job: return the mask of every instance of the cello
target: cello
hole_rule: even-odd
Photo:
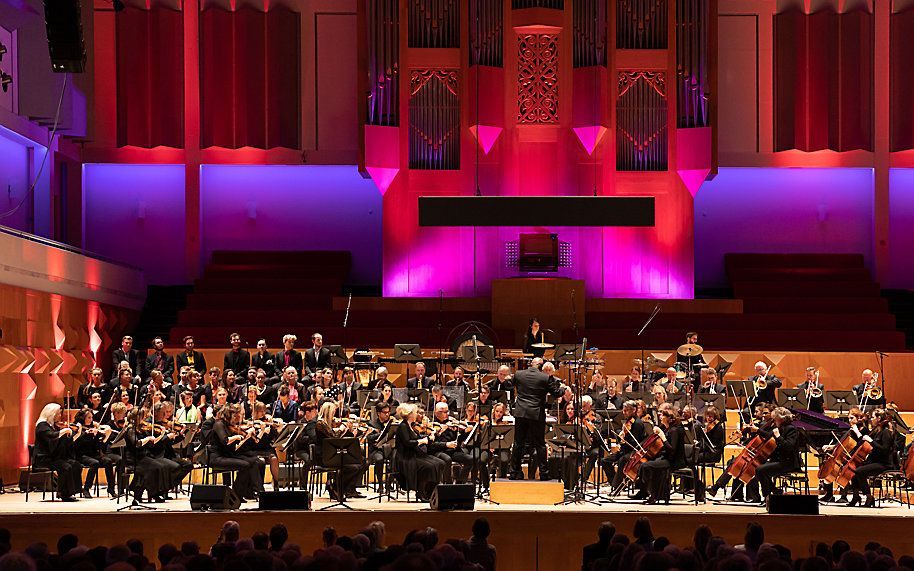
[[[853,432],[850,431],[839,439],[835,447],[825,460],[821,464],[818,471],[818,480],[830,483],[835,483],[843,468],[850,458],[858,442],[854,437]]]
[[[632,481],[637,480],[638,474],[641,464],[657,457],[663,449],[664,443],[658,434],[650,434],[643,442],[638,445],[638,449],[631,456],[623,469],[623,475]]]
[[[835,482],[836,485],[843,488],[849,484],[855,473],[858,467],[866,461],[873,448],[872,444],[866,441],[862,441],[849,457],[847,461],[838,473]]]
[[[734,458],[727,471],[730,476],[747,484],[755,477],[757,468],[768,459],[775,450],[777,446],[777,441],[773,436],[766,439],[756,434],[747,444],[737,457]],[[774,421],[768,421],[764,427],[768,426]]]

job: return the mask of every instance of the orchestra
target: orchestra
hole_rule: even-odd
[[[283,350],[271,356],[262,338],[255,355],[246,357],[239,336],[232,333],[223,368],[205,371],[205,360],[188,337],[180,359],[168,356],[158,336],[147,360],[136,361],[148,374],[137,374],[131,366],[132,340],[125,336],[110,384],[99,367],[90,368],[74,399],[45,405],[36,424],[33,466],[55,471],[58,497],[67,501],[93,497],[95,482],[103,471],[110,498],[126,493],[153,502],[166,502],[199,463],[236,473],[231,484],[241,499],[252,500],[264,491],[267,466],[274,490],[283,486],[280,461],[300,462],[306,468],[326,464],[322,443],[328,438],[355,437],[363,449],[362,462],[327,471],[327,492],[333,499],[359,498],[361,484],[384,481],[389,469],[401,489],[427,500],[436,484],[473,482],[487,493],[491,478],[523,479],[522,462],[528,461],[528,475],[561,480],[567,490],[606,483],[608,501],[670,502],[672,473],[684,467],[693,470],[678,491],[694,493],[699,500],[761,502],[779,490],[779,476],[804,469],[811,454],[819,455],[821,502],[874,507],[871,479],[908,463],[904,438],[878,373],[865,369],[845,410],[828,410],[819,368],[811,365],[796,388],[809,411],[844,427],[825,443],[811,443],[799,410],[778,405],[784,383],[764,360],[755,363],[754,374],[742,380],[706,365],[696,335],[690,332],[673,365],[654,358],[636,359],[621,385],[603,369],[602,361],[568,368],[533,355],[468,375],[456,359],[448,376],[445,362],[435,362],[430,376],[424,362],[414,363],[412,374],[392,376],[386,366],[377,366],[371,379],[357,378],[351,367],[331,365],[321,334],[312,335],[313,347],[303,354],[295,350],[295,335],[283,337]],[[538,321],[527,331],[530,345],[546,343]],[[706,485],[703,467],[717,466],[720,477]],[[730,389],[731,380],[750,388],[742,399]],[[727,426],[727,396],[738,421],[735,427]],[[285,427],[294,430],[287,439],[278,438]],[[500,446],[494,432],[511,437]],[[715,497],[733,483],[724,500]],[[178,382],[170,384],[173,370],[178,370]]]

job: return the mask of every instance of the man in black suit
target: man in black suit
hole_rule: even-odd
[[[512,471],[510,478],[514,480],[523,479],[521,463],[525,447],[530,446],[534,450],[539,469],[540,479],[549,480],[546,453],[545,435],[546,423],[546,398],[549,393],[556,397],[566,389],[558,380],[537,368],[542,359],[535,358],[527,370],[517,372],[514,376],[516,399],[513,411],[515,419],[515,439],[512,451]]]
[[[314,372],[329,367],[331,353],[329,349],[324,347],[321,333],[314,333],[311,338],[313,347],[305,351],[305,374],[309,376]]]
[[[501,365],[498,369],[496,378],[489,382],[489,388],[493,391],[512,391],[514,387],[510,373],[510,367],[506,365]]]
[[[885,395],[883,394],[877,399],[870,398],[867,393],[874,388],[880,388],[878,382],[878,377],[871,369],[866,369],[862,372],[861,383],[855,384],[852,389],[856,396],[860,405],[865,406],[867,411],[868,409],[884,407],[886,403]]]
[[[268,351],[266,339],[262,338],[257,340],[257,351],[252,357],[251,366],[263,370],[267,378],[273,378],[276,374],[276,370],[274,358],[274,355]]]
[[[174,373],[174,359],[164,351],[164,342],[162,338],[157,336],[153,340],[152,344],[153,352],[146,358],[144,370],[142,377],[144,380],[148,381],[153,370],[159,370],[168,381],[172,381]]]
[[[114,350],[112,356],[112,369],[111,378],[116,380],[119,365],[123,360],[129,363],[131,371],[135,374],[139,374],[138,363],[138,352],[133,347],[133,340],[132,336],[123,336],[121,348]]]
[[[408,389],[430,389],[433,385],[437,384],[434,378],[426,376],[426,366],[424,362],[418,361],[415,366],[416,376],[407,379],[406,385]]]
[[[703,379],[702,384],[698,391],[701,394],[726,394],[726,387],[719,382],[717,371],[709,368],[702,370],[708,372],[703,375]]]
[[[273,360],[275,369],[277,375],[281,375],[285,368],[290,366],[296,369],[298,377],[302,377],[303,367],[303,361],[301,353],[293,349],[298,337],[293,334],[287,334],[283,336],[283,343],[284,349],[276,353]]]
[[[752,400],[752,409],[760,403],[767,403],[772,404],[776,403],[775,393],[775,389],[780,387],[782,383],[780,379],[770,373],[770,367],[765,363],[760,361],[755,364],[755,370],[756,374],[748,379],[757,385],[757,394]],[[760,381],[764,381],[764,387],[759,387]]]
[[[583,548],[582,567],[582,571],[590,571],[597,560],[608,557],[608,551],[616,531],[615,525],[610,522],[602,522],[598,529],[598,542],[587,545]]]
[[[792,425],[792,414],[787,408],[779,407],[770,413],[774,428],[759,431],[758,435],[764,440],[774,437],[776,441],[776,448],[767,461],[759,466],[756,470],[756,478],[761,489],[761,498],[763,502],[774,489],[773,479],[779,475],[800,469],[801,465],[800,454],[802,442],[799,430]]]
[[[175,357],[175,364],[179,371],[181,367],[188,366],[202,374],[205,374],[207,369],[206,361],[202,353],[194,349],[194,340],[193,336],[186,336],[183,340],[186,349]]]
[[[251,364],[251,356],[249,352],[241,347],[241,336],[237,333],[231,333],[230,338],[231,350],[225,353],[223,361],[223,371],[232,369],[238,378],[243,378],[247,370]]]

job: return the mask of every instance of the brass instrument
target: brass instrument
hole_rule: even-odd
[[[878,400],[882,398],[883,394],[882,389],[876,386],[873,386],[865,391],[866,397],[871,400]]]
[[[819,372],[817,369],[815,372],[815,380],[816,386],[812,387],[808,380],[806,394],[807,400],[814,398],[818,399],[823,397],[823,391],[819,384]]]
[[[760,375],[755,382],[755,385],[758,390],[762,390],[767,388],[767,371],[765,375]]]

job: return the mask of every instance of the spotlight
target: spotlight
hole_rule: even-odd
[[[4,72],[0,72],[0,87],[2,87],[2,91],[5,93],[9,91],[9,86],[13,80],[12,76]]]
[[[115,12],[119,12],[124,10],[125,9],[125,5],[123,1],[124,0],[113,0],[113,8]]]

